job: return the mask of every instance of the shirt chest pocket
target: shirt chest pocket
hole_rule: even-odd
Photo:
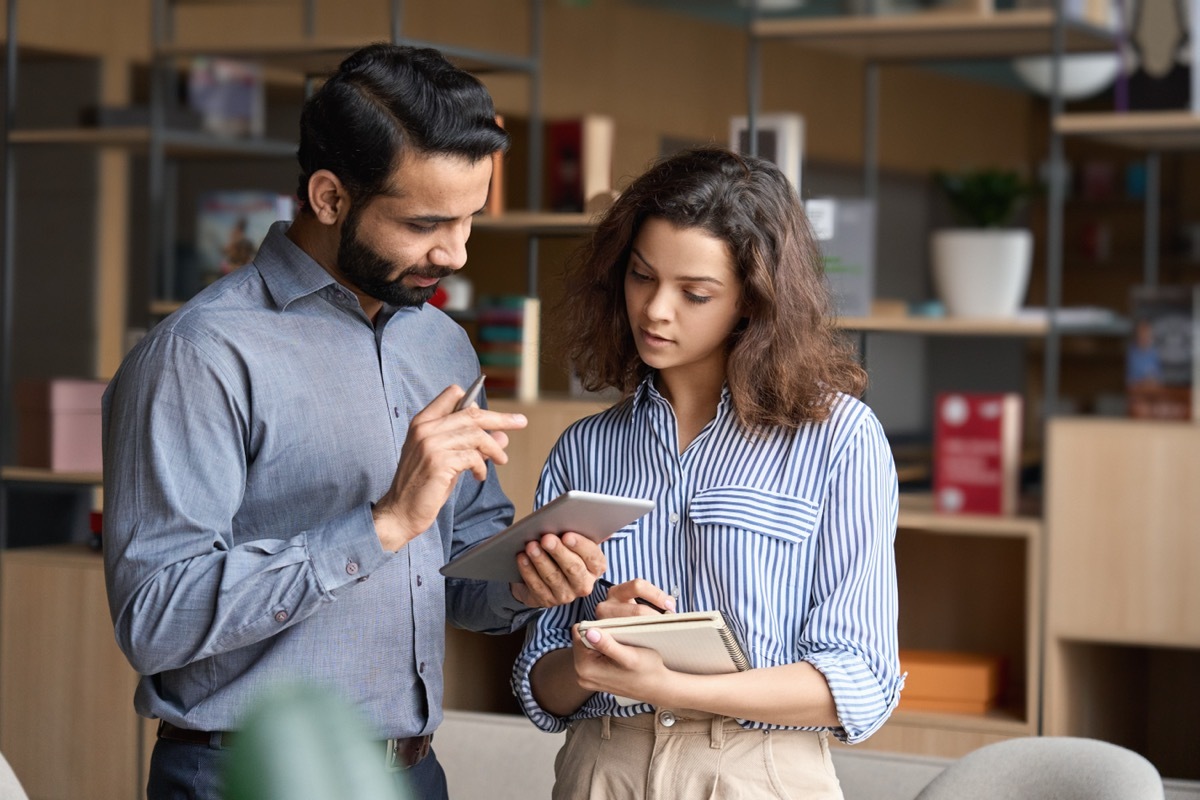
[[[804,498],[752,487],[726,486],[711,488],[698,492],[689,503],[689,516],[692,524],[722,526],[759,534],[783,542],[804,544],[816,528],[819,506]]]

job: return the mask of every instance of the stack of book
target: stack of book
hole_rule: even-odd
[[[524,401],[531,401],[537,399],[539,374],[540,303],[538,299],[515,295],[481,296],[477,311],[477,349],[482,370],[487,376],[488,395],[494,397],[514,397]]]

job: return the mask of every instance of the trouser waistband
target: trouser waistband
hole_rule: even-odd
[[[432,734],[420,736],[388,739],[378,743],[384,748],[385,765],[391,769],[407,769],[419,764],[428,754],[431,748]],[[202,745],[217,749],[227,749],[235,745],[238,736],[237,732],[221,731],[203,731],[181,728],[165,721],[160,720],[157,735],[159,739]]]

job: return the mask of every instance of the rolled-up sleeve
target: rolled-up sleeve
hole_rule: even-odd
[[[831,480],[825,513],[818,536],[818,568],[813,587],[813,604],[799,646],[802,659],[814,665],[825,676],[835,702],[840,725],[834,736],[847,743],[861,742],[882,726],[898,702],[904,679],[899,667],[897,636],[898,608],[894,547],[898,516],[898,486],[893,457],[882,428],[873,416],[866,416],[850,436]]]

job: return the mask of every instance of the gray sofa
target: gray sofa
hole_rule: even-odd
[[[562,735],[550,735],[538,730],[524,718],[516,715],[482,713],[450,710],[435,736],[434,749],[446,770],[452,800],[510,800],[536,800],[549,797],[553,779],[553,760],[562,741]],[[846,800],[912,800],[952,762],[948,759],[887,753],[859,748],[836,747],[833,756]],[[1163,781],[1166,800],[1200,800],[1200,782]]]

